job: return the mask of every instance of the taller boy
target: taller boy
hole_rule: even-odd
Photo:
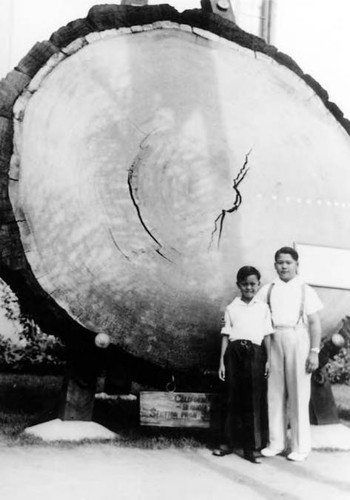
[[[318,356],[321,337],[321,324],[319,315],[322,305],[315,291],[297,275],[299,255],[293,248],[283,247],[275,253],[275,266],[278,276],[271,284],[266,285],[258,292],[257,297],[266,302],[270,308],[275,332],[267,341],[269,365],[268,396],[269,432],[269,446],[261,451],[263,456],[271,457],[280,453],[286,448],[287,408],[289,409],[289,420],[291,431],[291,452],[287,455],[288,460],[300,461],[305,460],[311,449],[309,414],[309,405],[311,384],[310,375],[318,366]]]

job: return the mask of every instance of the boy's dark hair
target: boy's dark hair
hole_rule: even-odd
[[[261,276],[261,275],[259,271],[254,267],[250,266],[242,266],[244,267],[240,268],[237,274],[237,283],[239,283],[246,279],[248,276],[255,275],[258,279],[260,282]]]
[[[294,248],[290,247],[286,247],[283,247],[276,251],[275,256],[275,262],[276,262],[280,255],[283,254],[289,254],[297,263],[299,259],[299,257],[298,253]]]

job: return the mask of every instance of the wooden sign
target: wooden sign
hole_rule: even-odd
[[[219,422],[219,417],[221,394],[203,393],[175,392],[144,391],[140,393],[140,424],[146,426],[179,427],[190,427],[207,428],[215,426]]]

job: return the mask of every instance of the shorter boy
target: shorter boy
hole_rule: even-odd
[[[227,390],[227,404],[224,429],[224,438],[225,444],[212,453],[217,456],[222,456],[230,453],[237,442],[237,435],[240,435],[240,440],[243,448],[244,458],[255,464],[261,463],[257,451],[262,445],[262,420],[266,411],[263,404],[264,392],[264,378],[267,374],[264,368],[268,369],[268,362],[263,344],[264,337],[273,333],[270,311],[267,304],[254,298],[260,285],[260,273],[256,268],[249,266],[244,266],[237,272],[237,284],[242,296],[235,298],[232,303],[228,305],[225,311],[225,324],[221,331],[222,341],[219,371],[219,378],[225,382]]]

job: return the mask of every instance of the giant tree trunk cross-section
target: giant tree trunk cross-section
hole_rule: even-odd
[[[228,21],[195,10],[180,14],[168,6],[147,7],[95,6],[86,19],[76,21],[52,35],[20,62],[15,72],[19,91],[7,95],[6,81],[1,83],[6,95],[0,123],[2,215],[2,276],[17,284],[23,301],[45,328],[64,329],[67,324],[76,324],[88,334],[107,333],[116,346],[144,360],[175,369],[215,366],[217,361],[221,313],[233,296],[237,269],[244,264],[255,265],[262,271],[264,282],[272,277],[272,256],[277,247],[296,241],[349,248],[349,195],[348,190],[350,146],[347,122],[318,85],[290,59]],[[327,316],[326,329],[331,330],[347,310],[348,294],[334,291],[328,302],[336,305]]]

